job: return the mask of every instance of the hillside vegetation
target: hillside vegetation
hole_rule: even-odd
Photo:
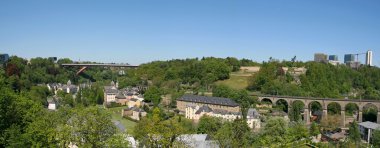
[[[290,74],[283,71],[281,67],[285,66],[284,62],[270,62],[266,63],[263,63],[261,69],[257,74],[253,75],[249,83],[248,90],[260,91],[264,94],[279,95],[304,96],[338,98],[348,97],[353,98],[373,99],[380,100],[380,69],[376,67],[363,66],[358,69],[352,69],[344,65],[335,66],[328,64],[312,62],[304,63],[298,63],[298,66],[304,66],[308,71],[304,74],[299,76],[300,83],[294,83],[294,78]]]

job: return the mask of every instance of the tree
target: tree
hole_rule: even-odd
[[[212,92],[214,97],[219,97],[230,98],[234,98],[236,95],[236,91],[232,89],[227,86],[223,85],[217,85],[213,88]]]
[[[289,112],[289,116],[291,121],[295,121],[297,122],[302,120],[301,112],[302,112],[304,108],[304,104],[303,103],[299,101],[295,101],[294,103],[293,101],[292,107]]]
[[[25,144],[22,135],[24,131],[28,124],[34,120],[42,109],[42,105],[36,103],[30,99],[17,94],[11,90],[8,85],[8,87],[0,87],[0,134],[0,147],[20,146]],[[1,84],[3,82],[0,82],[0,86]]]
[[[284,144],[289,140],[285,139],[288,138],[288,127],[287,123],[283,118],[275,117],[274,118],[270,118],[264,128],[257,143],[262,146],[267,146],[279,144]]]
[[[251,105],[252,103],[253,105],[253,99],[249,97],[248,92],[245,90],[241,90],[237,92],[235,97],[233,98],[236,102],[240,104],[241,112],[244,120],[246,119],[248,110]]]
[[[57,129],[56,131],[57,125],[63,124],[63,120],[59,117],[57,113],[44,110],[40,113],[41,115],[34,119],[34,121],[30,123],[27,127],[23,136],[27,142],[27,143],[33,147],[56,147],[60,140],[56,137]]]
[[[360,134],[359,127],[356,121],[355,121],[351,123],[349,129],[349,136],[348,136],[350,140],[356,143],[360,142],[361,138]]]
[[[374,130],[372,138],[372,144],[376,147],[380,147],[380,129],[376,129],[378,130]]]
[[[153,102],[153,103],[156,107],[161,101],[161,93],[159,89],[155,86],[151,86],[153,87],[149,87],[145,93],[144,96],[145,101],[149,102]]]
[[[228,64],[232,66],[232,71],[235,72],[240,70],[240,62],[237,58],[231,57],[227,57],[226,59]]]
[[[312,136],[316,136],[320,134],[319,128],[317,124],[318,123],[313,122],[310,127],[310,131],[309,129],[310,133],[308,133]]]
[[[197,131],[197,133],[207,134],[211,136],[214,136],[219,129],[220,127],[221,129],[222,124],[221,120],[219,118],[207,116],[202,116],[199,121]]]
[[[180,134],[183,134],[187,132],[186,129],[181,126],[181,124],[178,119],[174,118],[171,118],[167,120],[163,120],[160,116],[161,113],[159,108],[155,107],[153,110],[152,116],[149,118],[143,118],[136,126],[133,133],[134,137],[139,140],[140,144],[147,147],[172,147],[175,140]]]
[[[250,135],[250,130],[245,120],[239,119],[237,119],[232,122],[225,122],[222,127],[218,130],[214,137],[217,141],[220,147],[250,147],[251,143],[249,139]]]
[[[28,97],[29,95],[29,99],[30,98],[36,102],[40,103],[42,105],[47,106],[47,97],[52,94],[51,93],[46,86],[32,86],[30,91],[29,92]]]
[[[327,108],[329,115],[331,115],[340,114],[341,108],[339,104],[335,102],[328,104]]]
[[[125,133],[120,133],[122,134],[116,134],[111,137],[106,141],[105,142],[105,147],[109,147],[111,148],[115,147],[120,148],[126,148],[130,147],[130,143],[126,140],[125,140],[126,138]]]
[[[77,108],[74,113],[70,119],[67,123],[71,128],[71,132],[76,134],[72,134],[72,142],[80,147],[105,147],[104,141],[106,141],[110,138],[116,133],[116,129],[115,125],[111,121],[111,116],[105,112],[100,108],[93,106],[94,107],[81,108]]]
[[[300,140],[304,138],[307,138],[309,136],[309,132],[306,126],[303,121],[299,121],[297,122],[292,122],[292,124],[290,124],[289,129],[288,137],[292,138],[291,139],[291,141],[296,141]]]
[[[323,129],[324,130],[331,131],[336,129],[340,126],[341,120],[341,119],[340,115],[328,115],[327,117],[323,117],[322,122],[321,120],[321,125],[320,125]]]

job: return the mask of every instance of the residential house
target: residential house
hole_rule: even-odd
[[[139,106],[142,104],[143,98],[139,93],[139,88],[135,87],[129,87],[122,89],[119,90],[117,85],[119,84],[112,81],[110,86],[104,86],[104,100],[106,104],[113,102],[123,105],[127,105],[130,107],[132,107],[136,105]],[[137,99],[138,101],[134,100]],[[132,103],[131,101],[132,99]]]
[[[136,108],[132,110],[132,114],[131,118],[135,120],[140,120],[142,116],[143,117],[144,117],[148,114],[142,109],[140,108]]]
[[[48,105],[48,109],[51,110],[56,110],[57,109],[59,104],[58,105],[60,98],[59,97],[55,95],[56,96],[48,97],[47,99]]]
[[[58,105],[57,104],[56,100],[50,99],[48,99],[48,109],[51,110],[56,110]]]
[[[141,107],[143,103],[141,100],[134,98],[133,98],[129,100],[128,105],[129,108],[136,107]]]
[[[70,80],[66,83],[68,84],[55,83],[51,83],[47,84],[47,86],[49,90],[54,92],[56,95],[58,91],[62,91],[66,93],[74,94],[78,92],[79,88],[79,86],[73,85]]]
[[[118,92],[118,93],[115,97],[116,102],[122,105],[127,105],[129,103],[129,99],[121,92]]]
[[[137,107],[134,107],[130,108],[122,109],[122,116],[125,117],[129,117],[135,120],[140,120],[142,116],[143,117],[144,117],[148,114],[142,109]]]
[[[249,110],[248,108],[247,117],[247,122],[248,126],[252,129],[260,129],[261,127],[261,121],[259,112],[255,109],[254,108],[250,108]]]
[[[112,86],[104,86],[104,101],[107,103],[116,102],[116,97],[119,93],[119,92],[114,82],[112,80],[111,85]]]

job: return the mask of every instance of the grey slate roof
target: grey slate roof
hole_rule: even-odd
[[[116,88],[108,86],[105,86],[104,89],[105,93],[108,93],[106,94],[111,93],[115,94],[119,92]]]
[[[247,113],[247,116],[251,118],[259,118],[260,114],[258,113],[256,109],[252,108],[250,108]]]
[[[227,98],[213,97],[200,96],[194,95],[185,95],[180,98],[176,100],[181,101],[192,102],[208,104],[218,105],[234,107],[239,106],[236,102],[231,99]]]
[[[198,109],[195,113],[196,114],[200,114],[202,112],[212,112],[213,110],[209,107],[206,105],[204,105]]]
[[[213,112],[216,114],[227,115],[241,115],[241,113],[239,112],[230,112],[226,110],[219,109],[215,109]]]
[[[115,98],[120,99],[126,99],[126,97],[122,94],[124,93],[119,92],[115,97]]]
[[[367,121],[365,122],[363,122],[359,123],[359,125],[364,127],[368,129],[380,129],[380,124],[375,123]]]

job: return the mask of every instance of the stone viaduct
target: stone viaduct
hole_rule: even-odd
[[[340,105],[341,115],[343,119],[345,119],[345,108],[347,104],[352,103],[356,105],[358,109],[358,122],[362,122],[363,120],[363,114],[362,112],[364,108],[365,107],[369,106],[376,107],[377,111],[377,123],[379,123],[380,125],[380,101],[376,100],[362,100],[342,99],[320,98],[303,97],[281,96],[258,96],[258,101],[262,102],[263,101],[269,101],[274,105],[275,105],[281,100],[285,101],[287,104],[288,108],[291,108],[294,102],[297,101],[301,101],[304,105],[304,119],[306,123],[306,124],[310,124],[310,110],[311,112],[310,104],[314,102],[315,102],[319,103],[322,107],[323,113],[322,118],[327,117],[328,113],[327,109],[329,104],[334,103],[334,102],[339,104]],[[346,121],[342,119],[342,123],[341,123],[343,127],[346,125]]]

